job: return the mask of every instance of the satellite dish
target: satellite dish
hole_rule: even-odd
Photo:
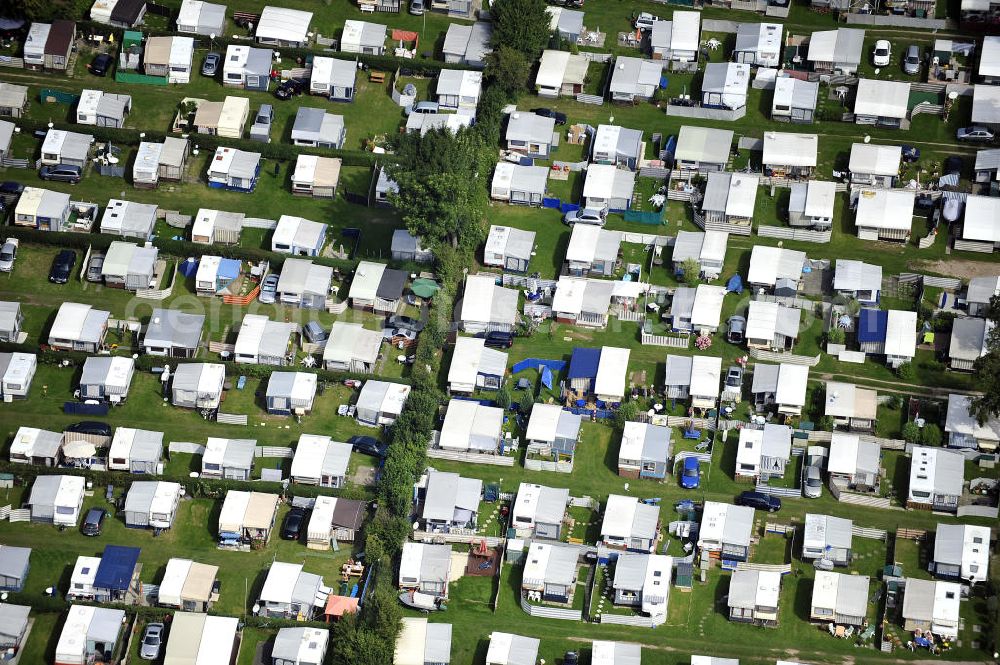
[[[415,521],[413,524],[413,529],[416,530],[417,530],[419,526],[419,522]]]
[[[952,100],[953,100],[957,99],[958,95],[958,91],[952,91],[948,93],[948,98]]]
[[[865,144],[871,143],[870,142],[871,138],[870,135],[865,135],[863,140]]]

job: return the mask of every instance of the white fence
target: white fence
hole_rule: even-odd
[[[690,348],[691,336],[678,337],[662,335],[653,335],[642,332],[641,337],[641,344],[646,345],[652,345],[673,348]]]
[[[570,473],[574,470],[572,462],[558,462],[549,460],[525,459],[524,466],[526,470],[537,471],[546,471],[564,473]]]
[[[941,19],[875,14],[864,14],[850,13],[846,15],[847,25],[875,26],[882,26],[928,30],[957,29],[955,22]]]
[[[964,506],[958,506],[956,514],[959,517],[980,517],[996,519],[1000,516],[1000,508],[980,505],[966,505]]]
[[[592,105],[599,106],[604,104],[604,98],[599,95],[593,95],[580,93],[576,95],[576,101],[582,103]]]
[[[9,511],[8,519],[10,523],[22,522],[26,522],[30,521],[31,517],[30,509],[14,509]]]
[[[286,459],[294,457],[294,451],[291,447],[277,446],[255,446],[254,456],[257,458],[279,458]]]
[[[625,615],[601,613],[598,617],[599,622],[606,624],[623,625],[650,628],[654,628],[665,621],[665,617],[660,621],[653,620],[655,618],[636,615]]]
[[[645,315],[643,311],[620,310],[615,313],[619,321],[632,322],[641,322],[645,321]]]
[[[181,453],[197,455],[204,455],[205,451],[205,446],[191,442],[178,442],[172,441],[168,443],[168,453]]]
[[[736,566],[737,570],[753,570],[767,572],[777,572],[781,574],[787,574],[791,572],[791,564],[768,564],[739,561]]]
[[[267,230],[274,230],[277,225],[277,220],[272,220],[260,218],[248,218],[243,218],[242,225],[243,228],[251,228]]]
[[[765,350],[750,348],[747,353],[754,359],[769,362],[785,363],[815,367],[820,361],[822,357],[818,354],[814,357],[785,353],[774,352]]]
[[[419,542],[456,543],[477,543],[485,540],[488,547],[494,547],[503,543],[505,539],[498,537],[481,535],[469,530],[463,530],[459,532],[454,531],[447,533],[428,532],[419,530],[414,530],[412,536],[413,540]]]
[[[666,115],[669,117],[677,117],[718,121],[735,121],[744,118],[746,114],[746,106],[736,109],[729,109],[698,107],[668,105],[666,109]]]
[[[220,412],[218,412],[216,418],[218,423],[226,424],[241,425],[245,426],[248,422],[248,416],[245,414],[231,414]]]
[[[898,507],[892,506],[890,500],[886,498],[863,494],[854,493],[847,490],[846,485],[830,481],[829,488],[832,495],[839,501],[848,504],[881,509],[899,509]]]
[[[538,617],[556,619],[582,621],[582,612],[578,610],[532,605],[522,596],[520,602],[522,610],[533,617]]]
[[[662,247],[672,245],[675,241],[675,237],[632,232],[621,232],[621,239],[623,243],[638,244],[646,246],[654,245]]]
[[[885,541],[887,537],[887,532],[881,529],[869,528],[852,525],[852,535],[864,538]]]
[[[954,242],[954,249],[960,251],[966,251],[991,254],[994,250],[994,245],[990,242],[964,240],[956,238]]]
[[[770,486],[765,483],[758,483],[755,488],[758,492],[770,495],[782,497],[797,497],[801,495],[801,490],[793,488],[777,487]]]
[[[429,447],[427,451],[427,456],[431,458],[490,465],[510,467],[514,466],[514,457],[508,456],[493,455],[460,451],[451,451],[438,448]]]
[[[826,243],[830,242],[832,235],[832,230],[820,231],[788,227],[782,227],[762,224],[757,226],[757,232],[758,236],[792,240],[817,243]]]

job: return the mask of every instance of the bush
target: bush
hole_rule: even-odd
[[[843,344],[847,335],[844,330],[838,326],[833,326],[826,334],[828,344]]]
[[[909,382],[915,378],[915,371],[911,362],[906,362],[897,367],[897,375],[901,380]]]
[[[920,439],[922,444],[929,446],[939,446],[942,441],[942,433],[940,427],[937,425],[932,423],[930,424],[926,424],[922,429]]]
[[[902,436],[904,440],[910,443],[916,443],[919,441],[921,434],[921,430],[914,421],[907,421],[902,429]]]

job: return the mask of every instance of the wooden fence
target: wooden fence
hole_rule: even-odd
[[[223,353],[233,353],[235,349],[235,344],[216,341],[208,341],[208,348],[209,352],[218,354]]]
[[[777,572],[783,575],[791,572],[791,564],[766,564],[741,561],[737,563],[736,570],[753,570],[765,572]]]
[[[922,529],[898,528],[895,533],[895,537],[900,538],[917,541],[925,539],[927,535],[927,531]]]

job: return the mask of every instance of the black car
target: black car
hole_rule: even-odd
[[[86,536],[97,536],[101,535],[102,527],[103,522],[106,516],[106,511],[102,508],[90,508],[86,514],[81,525],[81,533]]]
[[[298,540],[306,519],[307,511],[305,508],[297,507],[293,507],[287,514],[284,519],[280,535],[282,539],[289,540]]]
[[[348,441],[352,446],[354,451],[364,454],[371,455],[376,457],[385,458],[387,451],[387,445],[370,436],[351,436]]]
[[[287,100],[295,96],[303,94],[307,88],[307,84],[299,79],[291,78],[282,82],[275,90],[275,97],[281,100]]]
[[[61,250],[54,259],[49,274],[49,281],[58,284],[64,284],[68,282],[74,265],[76,260],[76,253],[71,250]],[[110,436],[110,427],[109,432],[108,436]]]
[[[15,181],[5,181],[0,184],[0,195],[7,195],[16,196],[21,194],[24,189],[24,185]]]
[[[72,424],[65,429],[65,432],[110,437],[112,436],[112,429],[109,424],[98,421],[82,421]]]
[[[485,346],[492,348],[500,348],[507,349],[512,347],[514,337],[513,333],[501,331],[491,331],[481,335],[485,340]]]
[[[407,329],[419,333],[424,329],[425,323],[412,317],[401,315],[394,315],[387,318],[386,323],[386,327]]]
[[[738,505],[751,507],[755,509],[765,510],[769,512],[775,512],[781,509],[781,501],[779,497],[773,496],[762,492],[752,491],[745,491],[736,497],[736,504]]]
[[[567,122],[567,114],[544,107],[537,108],[531,109],[531,112],[540,116],[554,119],[556,125],[565,125]]]
[[[114,61],[112,57],[108,54],[102,53],[97,55],[94,59],[88,66],[90,73],[96,76],[104,77],[110,69]]]

